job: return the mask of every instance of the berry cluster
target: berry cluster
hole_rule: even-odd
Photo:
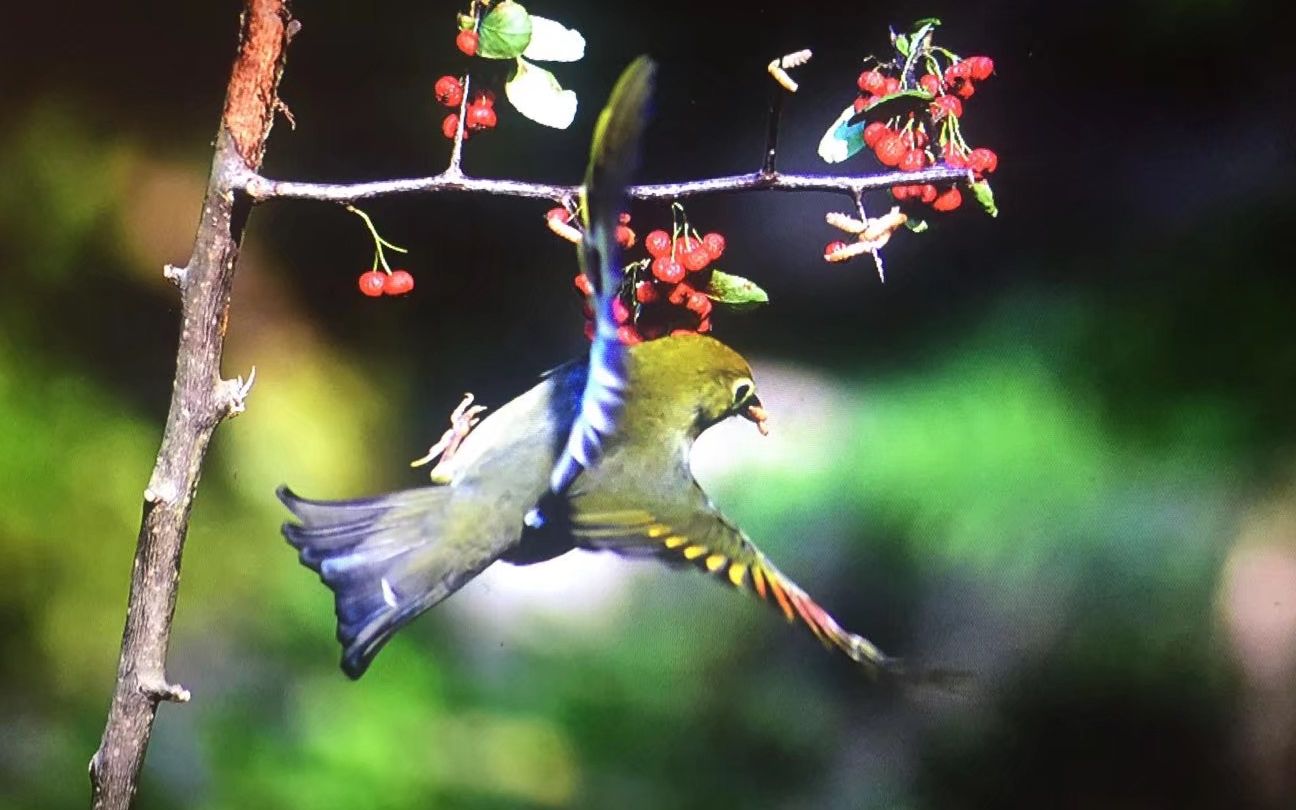
[[[961,59],[946,50],[928,47],[918,60],[905,60],[903,64],[911,69],[900,75],[889,75],[904,71],[897,63],[881,64],[860,74],[856,82],[861,92],[854,105],[856,113],[865,113],[884,100],[902,93],[926,105],[883,120],[874,120],[865,127],[862,140],[883,165],[905,171],[919,171],[935,164],[939,157],[947,166],[971,169],[978,180],[997,168],[997,155],[988,148],[970,148],[964,138],[958,123],[964,112],[964,101],[975,93],[976,83],[990,77],[994,70],[993,60],[985,55]],[[928,205],[937,212],[953,211],[962,204],[962,192],[954,185],[940,189],[929,183],[897,186],[890,190],[896,201],[912,200]],[[927,70],[919,76],[916,66],[924,64]],[[942,58],[948,62],[942,69]]]
[[[648,257],[627,264],[624,282],[614,305],[614,316],[619,325],[618,336],[627,345],[667,335],[711,331],[712,298],[707,292],[714,270],[713,263],[725,252],[726,240],[720,233],[699,234],[685,222],[673,227],[673,234],[661,229],[651,231],[644,237],[643,244]],[[622,213],[615,237],[624,250],[633,247],[636,241],[635,232],[629,227],[630,215]],[[571,217],[566,208],[554,208],[547,215],[551,223],[568,224]],[[582,296],[588,297],[591,292],[588,279],[583,273],[574,277],[574,285]],[[594,333],[593,314],[587,305],[585,335],[592,339]]]
[[[396,296],[408,294],[414,287],[414,278],[407,270],[399,269],[388,271],[376,269],[372,269],[360,274],[358,284],[361,293],[370,297],[378,297],[384,295]]]
[[[369,215],[355,206],[347,205],[345,209],[361,218],[373,239],[375,251],[371,269],[361,273],[358,279],[358,286],[361,293],[369,297],[378,297],[383,295],[398,296],[410,293],[414,287],[414,277],[404,269],[391,269],[384,251],[389,249],[401,253],[408,253],[406,249],[392,243],[381,236]]]
[[[490,90],[479,93],[465,109],[464,134],[465,141],[473,132],[494,128],[497,123],[497,114],[494,107],[495,97]],[[435,99],[444,106],[454,109],[459,108],[464,98],[464,86],[458,78],[447,75],[439,78],[434,87]],[[443,119],[442,126],[443,135],[448,139],[454,140],[459,130],[459,113],[452,112]]]

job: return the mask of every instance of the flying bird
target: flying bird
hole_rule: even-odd
[[[875,674],[899,672],[898,663],[861,636],[849,632],[775,566],[740,529],[718,511],[690,473],[689,458],[693,443],[707,428],[735,415],[751,420],[764,432],[766,416],[749,363],[734,350],[705,334],[677,334],[628,346],[618,342],[611,307],[623,278],[614,229],[637,158],[656,67],[643,56],[626,68],[597,123],[583,190],[584,235],[578,252],[590,286],[597,327],[589,355],[546,373],[538,383],[482,420],[434,471],[431,485],[355,500],[309,500],[281,486],[277,494],[296,519],[282,528],[304,563],[334,592],[343,672],[358,679],[393,634],[496,562],[525,565],[550,559],[574,549],[608,550],[630,557],[652,557],[679,567],[696,567],[735,588],[747,590]]]

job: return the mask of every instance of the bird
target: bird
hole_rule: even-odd
[[[582,195],[584,234],[577,253],[591,285],[596,328],[589,354],[551,369],[530,388],[479,421],[433,471],[431,484],[379,495],[346,500],[307,500],[282,485],[276,493],[293,516],[281,530],[300,558],[333,591],[343,673],[357,680],[396,632],[494,564],[530,565],[579,549],[661,560],[675,568],[696,568],[734,588],[748,591],[874,675],[901,673],[901,664],[863,637],[850,632],[770,561],[741,529],[719,511],[691,474],[688,457],[695,441],[707,428],[732,417],[746,418],[766,433],[767,417],[750,364],[738,352],[708,334],[673,334],[628,346],[618,341],[611,307],[622,278],[614,233],[648,114],[655,64],[642,56],[624,71],[597,123]]]

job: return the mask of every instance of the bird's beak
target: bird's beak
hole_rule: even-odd
[[[763,436],[769,435],[769,428],[767,423],[768,415],[758,397],[752,397],[744,408],[739,412],[743,417],[753,422]]]

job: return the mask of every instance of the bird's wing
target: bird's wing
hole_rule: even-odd
[[[578,413],[565,446],[550,476],[550,489],[555,496],[564,493],[581,470],[590,468],[600,456],[605,438],[613,432],[624,405],[627,385],[626,348],[617,338],[618,326],[611,310],[622,280],[620,253],[615,237],[619,214],[624,207],[627,186],[638,162],[639,146],[647,115],[656,65],[646,57],[639,57],[623,72],[596,124],[583,190],[584,232],[579,249],[581,268],[591,284],[591,305],[595,315],[595,334],[591,344],[588,374]]]
[[[898,672],[898,663],[862,636],[846,631],[831,615],[769,561],[747,536],[716,509],[689,475],[690,493],[677,504],[651,503],[639,499],[609,497],[596,490],[572,495],[568,520],[575,543],[583,548],[612,550],[629,556],[649,555],[673,564],[690,564],[739,590],[748,590],[781,612],[789,622],[800,622],[827,646],[837,649],[872,672]]]

